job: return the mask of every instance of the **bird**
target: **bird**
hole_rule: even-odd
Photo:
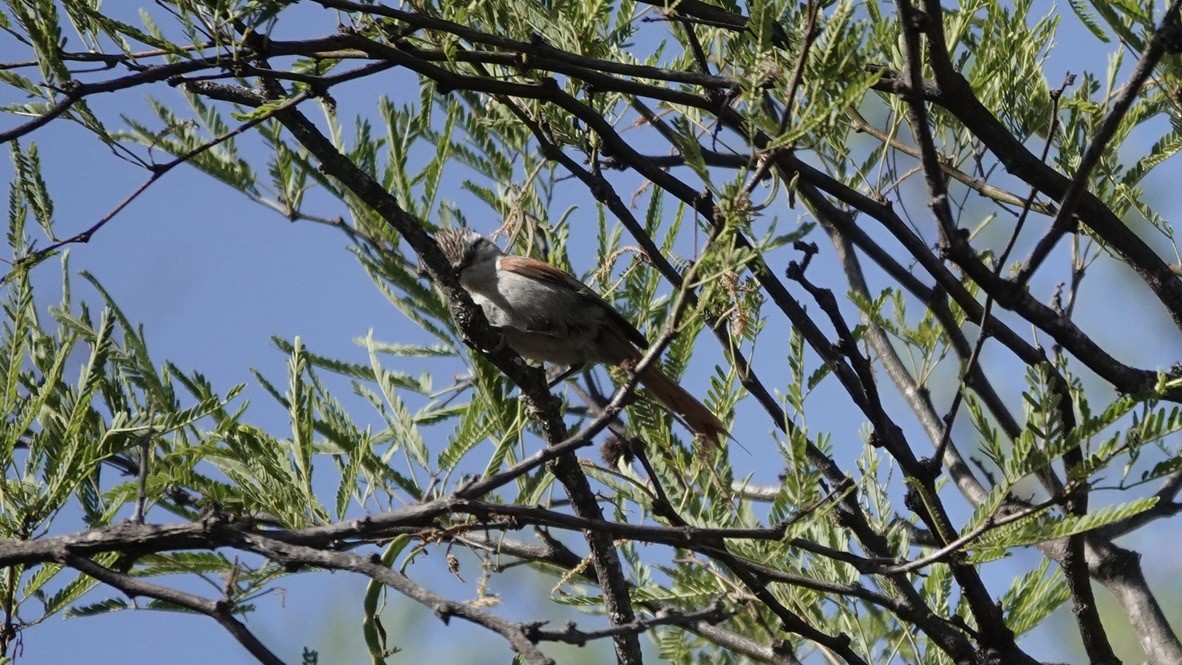
[[[649,343],[645,336],[617,310],[591,289],[570,274],[543,261],[523,256],[506,254],[488,238],[468,228],[458,227],[437,231],[435,239],[462,286],[481,309],[491,325],[500,331],[509,347],[524,358],[568,367],[560,379],[586,366],[601,364],[623,367],[631,371],[640,360]],[[638,372],[638,380],[666,407],[680,416],[691,430],[711,447],[717,447],[727,431],[718,417],[652,362]]]

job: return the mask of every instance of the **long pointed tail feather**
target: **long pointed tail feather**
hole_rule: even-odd
[[[682,417],[689,428],[703,439],[712,447],[718,447],[727,435],[725,427],[719,419],[697,399],[653,364],[639,374],[639,381],[652,392],[654,396],[668,408]]]

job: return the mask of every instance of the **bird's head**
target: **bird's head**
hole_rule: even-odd
[[[440,230],[435,235],[436,240],[445,257],[456,272],[460,273],[476,262],[501,255],[501,250],[492,242],[480,234],[468,228],[461,227]]]

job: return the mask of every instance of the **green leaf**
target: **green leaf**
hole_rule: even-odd
[[[1052,563],[1050,559],[1043,558],[1038,568],[1016,579],[1001,602],[1006,618],[1006,625],[1017,635],[1021,635],[1041,624],[1057,608],[1070,599],[1070,593],[1062,572],[1058,567],[1050,570]]]
[[[1109,43],[1110,39],[1094,14],[1090,12],[1081,0],[1068,0],[1069,5],[1079,19],[1092,34],[1103,43]]]
[[[1061,516],[1057,517],[1035,516],[985,534],[980,541],[982,546],[1012,548],[1063,538],[1106,526],[1129,518],[1152,508],[1158,501],[1158,497],[1147,497],[1120,504],[1106,507],[1081,516]]]
[[[73,607],[68,609],[65,615],[67,618],[95,616],[128,609],[130,607],[126,600],[122,598],[110,598],[99,602],[86,605]]]

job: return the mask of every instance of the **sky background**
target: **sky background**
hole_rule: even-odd
[[[419,343],[426,339],[382,297],[349,251],[344,236],[318,224],[288,222],[204,175],[182,167],[158,182],[87,244],[71,249],[70,270],[92,272],[132,320],[142,322],[157,365],[167,358],[184,369],[200,370],[222,394],[236,383],[250,383],[244,397],[251,405],[246,421],[282,435],[290,431],[286,411],[254,384],[251,367],[279,385],[285,384],[287,358],[269,338],[300,339],[315,353],[367,364],[367,353],[352,341],[372,330],[376,340]],[[123,613],[80,619],[53,618],[25,633],[21,663],[246,663],[255,662],[208,618],[156,612]],[[258,599],[247,625],[286,661],[296,663],[304,645],[321,651],[321,663],[361,662],[364,655],[360,631],[363,578],[342,573],[314,573],[281,580],[282,591]],[[116,159],[85,130],[57,121],[34,134],[55,203],[59,237],[87,227],[139,186],[147,174]],[[1135,310],[1113,317],[1111,298],[1126,292],[1130,276],[1114,271],[1091,275],[1078,318],[1099,342],[1114,344],[1122,360],[1141,366],[1165,368],[1182,353],[1177,336],[1159,311]],[[412,602],[395,597],[384,622],[393,642],[408,650],[400,662],[505,663],[512,655],[501,639],[457,620],[447,627]],[[1105,71],[1105,53],[1065,8],[1058,43],[1047,69],[1047,79],[1057,83],[1067,71]],[[1180,557],[1164,554],[1176,548],[1182,532],[1176,519],[1158,522],[1124,543],[1148,555],[1143,561],[1151,581],[1160,589],[1176,588]],[[517,619],[552,613],[544,599],[553,580],[519,570],[494,579],[492,590],[507,600],[502,612]],[[344,123],[361,108],[373,108],[375,84],[399,102],[418,99],[418,87],[403,73],[394,73],[334,89]],[[452,598],[469,598],[476,560],[466,557],[463,585],[443,572],[441,551],[416,562],[410,572]],[[1162,167],[1147,188],[1152,204],[1169,218],[1178,216],[1182,172],[1176,159]],[[772,482],[783,464],[771,449],[749,445],[732,453],[737,474],[753,473],[757,481]],[[985,567],[993,593],[1000,598],[1014,576],[1029,569],[1035,555],[1023,553]],[[116,126],[120,111],[146,116],[141,91],[90,100],[99,115]],[[1052,624],[1023,642],[1036,657],[1079,661],[1065,650],[1061,634]],[[834,431],[837,438],[856,436],[856,425],[842,412],[809,415],[812,428]],[[282,27],[322,34],[335,29],[335,21],[323,12],[307,11],[306,26],[285,17]],[[50,262],[38,270],[41,306],[57,304],[56,267]],[[756,442],[768,429],[762,419],[746,419],[737,439]],[[21,59],[24,52],[9,36],[0,34],[0,62]],[[74,279],[76,298],[98,303],[97,294],[82,279]],[[575,653],[553,652],[561,663],[580,655],[596,663],[598,646]],[[150,92],[168,103],[180,106],[180,96],[163,85]],[[500,221],[477,216],[470,217],[477,230],[492,231]],[[784,229],[804,214],[799,208],[778,213]],[[64,515],[55,532],[73,531],[77,516]],[[860,450],[854,446],[838,453],[846,469]],[[593,201],[584,194],[575,200],[591,221]],[[343,206],[308,210],[328,216],[348,215]],[[0,159],[0,180],[12,180],[11,162]],[[589,257],[575,257],[577,271],[594,268]],[[578,616],[581,628],[599,625],[598,617]],[[84,603],[115,595],[100,587]],[[172,521],[161,510],[148,517]],[[3,129],[13,125],[13,118],[0,118]],[[357,413],[363,423],[373,414]]]

